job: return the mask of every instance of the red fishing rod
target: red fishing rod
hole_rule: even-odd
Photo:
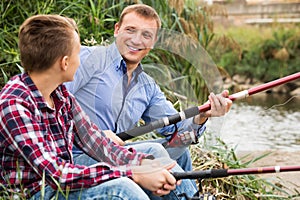
[[[272,166],[270,167],[264,167],[250,168],[230,169],[214,169],[198,171],[182,172],[172,172],[173,176],[178,180],[183,179],[199,179],[214,178],[218,178],[225,177],[233,175],[240,175],[255,174],[270,173],[289,172],[296,171],[300,171],[300,166]]]
[[[201,190],[202,190],[201,179],[214,178],[219,178],[226,177],[234,175],[244,175],[255,174],[270,173],[289,172],[296,171],[300,171],[300,166],[272,166],[270,167],[263,167],[251,168],[229,169],[214,169],[198,171],[182,172],[172,172],[172,173],[176,180],[187,179],[196,179],[200,180],[199,185],[199,190]],[[209,194],[200,194],[200,191],[198,191],[193,197],[189,197],[185,192],[179,195],[186,198],[184,199],[191,200],[216,200],[215,196],[208,193]]]
[[[202,112],[208,111],[211,107],[210,103],[207,103],[200,106],[197,106],[189,108],[174,115],[169,116],[152,122],[143,126],[133,128],[133,129],[118,133],[118,137],[119,137],[124,141],[150,132],[156,129],[164,127],[172,124],[176,124],[178,122],[195,116]],[[300,78],[300,72],[294,74],[272,81],[264,84],[233,94],[227,97],[233,101],[240,99],[242,99],[254,94],[264,91],[277,86],[297,79]]]

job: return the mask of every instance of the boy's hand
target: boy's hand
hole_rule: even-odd
[[[136,183],[149,190],[153,192],[154,195],[160,196],[165,195],[170,193],[170,191],[175,189],[177,184],[181,182],[177,182],[173,175],[169,172],[176,164],[176,162],[174,161],[168,164],[163,166],[159,160],[143,160],[141,165],[139,166],[134,166],[132,167],[133,175],[133,179]]]

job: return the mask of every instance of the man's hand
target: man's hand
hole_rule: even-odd
[[[203,113],[198,114],[200,115],[195,116],[194,122],[199,124],[203,124],[207,119],[209,117],[219,117],[225,115],[230,109],[232,105],[232,101],[228,98],[229,93],[228,90],[225,90],[220,94],[215,95],[214,93],[210,93],[209,98],[208,96],[209,100],[207,103],[209,102],[211,106],[211,109]]]
[[[109,138],[117,144],[121,146],[124,146],[125,144],[126,143],[113,132],[110,130],[103,130],[104,134],[105,132],[106,137],[107,137]]]
[[[173,191],[176,187],[176,185],[180,184],[180,181],[177,182],[173,175],[169,172],[176,164],[176,163],[177,162],[173,161],[167,165],[162,165],[160,161],[156,160],[149,160],[145,159],[147,160],[143,160],[141,165],[132,167],[133,175],[133,180],[138,184],[144,188],[149,190],[153,192],[154,195],[160,196],[169,194],[172,189]]]
[[[229,93],[228,90],[224,90],[221,94],[214,95],[216,94],[212,93],[208,96],[211,105],[211,109],[204,114],[209,117],[217,117],[225,115],[230,109],[232,105],[232,101],[228,98],[227,98]]]

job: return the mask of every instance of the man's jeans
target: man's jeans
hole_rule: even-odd
[[[181,184],[177,186],[175,190],[171,191],[170,194],[160,197],[151,194],[151,192],[147,190],[142,188],[129,178],[123,177],[124,178],[119,178],[108,181],[105,182],[93,187],[74,192],[69,192],[68,197],[69,200],[97,200],[120,199],[137,200],[135,199],[144,200],[150,199],[153,200],[157,200],[161,199],[170,200],[185,200],[185,197],[178,197],[178,194],[185,193],[190,197],[191,197],[196,193],[196,189],[193,184],[191,180],[187,179],[182,180]],[[164,157],[168,158],[168,154],[162,145],[156,143],[150,145],[144,142],[145,143],[137,144],[133,145],[138,152],[142,152],[151,154],[155,157]],[[81,154],[74,154],[74,160],[76,164],[80,164],[88,166],[96,163],[97,161],[91,158],[82,152]],[[67,199],[59,192],[55,191],[50,187],[46,185],[44,199],[49,200],[54,197],[58,196],[57,200],[62,200]],[[30,200],[41,200],[41,193],[39,192]],[[171,170],[173,171],[182,172],[183,170],[177,165]]]
[[[193,170],[191,157],[187,146],[179,146],[174,148],[168,147],[164,149],[166,149],[168,153],[170,158],[177,161],[178,165],[185,171],[191,171]],[[139,152],[149,153],[146,151],[148,151],[147,148],[152,145],[145,145],[148,143],[158,143],[162,144],[168,141],[164,138],[160,138],[162,139],[149,140],[133,142],[134,143],[129,143],[125,146],[131,147],[129,146],[133,146]],[[158,154],[152,154],[155,158],[159,157],[163,157]],[[139,144],[145,144],[143,145],[137,145]]]

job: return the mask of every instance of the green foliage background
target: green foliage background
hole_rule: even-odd
[[[30,1],[22,0],[16,2],[13,0],[2,0],[1,4],[0,37],[0,66],[3,73],[0,79],[1,87],[6,82],[8,78],[17,73],[16,63],[19,63],[19,57],[17,45],[17,40],[18,29],[24,20],[30,16],[37,14],[59,14],[74,18],[79,25],[82,43],[87,45],[100,44],[113,36],[113,29],[114,25],[117,21],[121,11],[126,5],[134,3],[143,3],[153,6],[158,12],[162,20],[163,28],[166,28],[183,33],[190,34],[190,26],[196,27],[192,31],[197,33],[193,35],[203,46],[207,46],[213,35],[211,27],[196,24],[194,18],[202,15],[200,23],[205,24],[211,24],[210,19],[207,15],[206,11],[202,9],[197,9],[193,1],[185,1],[181,0],[177,1],[154,0],[136,1],[122,1],[116,0],[112,1],[102,0],[71,0],[67,1],[61,0],[34,0]],[[179,62],[175,59],[169,59],[165,57],[176,57],[176,55],[164,55],[158,52],[152,52],[145,61],[158,63],[161,62],[166,65],[173,67],[181,72],[183,76],[188,76],[191,84],[200,102],[204,101],[207,94],[207,89],[199,73],[195,72],[190,65],[183,62]],[[186,24],[184,29],[182,23]]]
[[[199,42],[210,55],[221,71],[224,71],[231,76],[235,74],[242,74],[259,80],[265,82],[299,71],[300,57],[298,56],[300,52],[300,29],[298,25],[279,25],[273,24],[268,27],[259,28],[255,27],[245,28],[234,28],[227,30],[215,26],[212,17],[217,13],[226,17],[226,10],[219,6],[209,6],[202,5],[192,0],[110,0],[47,0],[43,1],[39,0],[0,0],[0,7],[1,12],[0,25],[0,68],[2,72],[0,75],[0,88],[14,74],[19,73],[19,69],[16,64],[20,64],[17,43],[18,28],[27,17],[37,14],[59,14],[74,18],[78,23],[80,30],[82,43],[88,45],[99,44],[104,42],[113,36],[113,29],[114,25],[118,20],[120,13],[125,6],[134,3],[142,3],[147,4],[155,8],[158,12],[162,20],[162,27],[185,34]],[[196,94],[199,103],[206,101],[208,91],[200,74],[188,63],[184,59],[174,55],[169,55],[164,52],[158,51],[152,51],[149,56],[145,59],[145,62],[161,63],[169,66],[182,75],[187,77]]]
[[[250,26],[232,27],[226,30],[219,27],[218,32],[222,32],[226,31],[226,38],[220,38],[211,43],[210,53],[219,66],[223,66],[230,75],[239,74],[243,74],[250,78],[254,78],[261,81],[266,82],[300,71],[300,29],[299,24],[275,24],[277,23],[263,26]],[[225,48],[216,48],[220,46]]]

